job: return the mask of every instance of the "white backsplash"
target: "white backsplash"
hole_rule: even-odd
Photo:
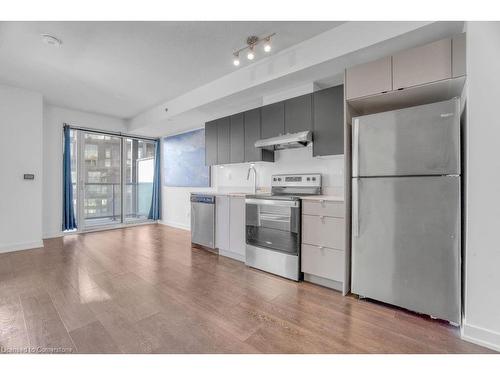
[[[259,162],[254,164],[257,171],[257,186],[260,192],[265,192],[270,190],[271,184],[271,175],[276,174],[299,173],[321,173],[322,177],[323,194],[334,195],[343,195],[344,189],[344,159],[343,155],[323,157],[312,157],[312,144],[307,147],[275,151],[275,163]],[[242,163],[213,167],[212,171],[213,186],[219,192],[241,192],[250,193],[253,188],[253,172],[250,176],[250,180],[247,180],[247,174],[250,163]]]

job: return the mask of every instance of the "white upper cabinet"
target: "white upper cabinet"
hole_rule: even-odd
[[[430,91],[443,100],[450,98],[445,92],[455,91],[454,87],[459,89],[460,81],[449,82],[456,78],[461,79],[466,75],[466,34],[462,33],[449,38],[443,39],[421,46],[402,51],[378,60],[353,67],[346,70],[345,83],[346,99],[352,103],[358,103],[356,108],[364,113],[369,113],[370,104],[378,104],[383,106],[383,102],[376,102],[381,94],[388,93],[390,98],[394,101],[396,91],[408,88],[426,89],[427,96]],[[414,98],[418,101],[420,91],[414,91]],[[406,102],[413,97],[406,95]]]
[[[446,38],[429,44],[403,51],[393,55],[392,59],[393,79],[393,84],[394,90],[420,85],[446,79],[452,78],[452,43],[450,38]]]
[[[391,56],[388,56],[381,59],[349,68],[346,72],[346,98],[349,99],[356,98],[387,92],[392,90],[392,77]]]

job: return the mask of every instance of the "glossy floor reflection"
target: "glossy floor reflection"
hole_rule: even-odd
[[[308,283],[297,283],[248,268],[242,263],[191,247],[189,232],[160,225],[145,225],[131,228],[68,236],[45,241],[45,248],[0,254],[0,352],[22,352],[26,351],[96,353],[475,353],[488,352],[483,348],[460,340],[458,329],[405,311],[350,297],[343,297],[340,293]]]

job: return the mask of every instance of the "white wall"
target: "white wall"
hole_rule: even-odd
[[[257,184],[260,189],[266,191],[270,190],[272,174],[284,173],[321,173],[323,178],[323,185],[325,194],[343,195],[344,179],[344,156],[337,156],[318,158],[313,158],[311,146],[301,149],[278,150],[275,154],[275,163],[255,162],[258,177]],[[251,193],[253,188],[253,173],[248,181],[246,180],[247,172],[250,163],[243,163],[212,167],[212,188],[179,188],[162,186],[162,223],[186,229],[190,229],[190,208],[189,197],[191,192],[234,192]]]
[[[42,122],[43,100],[40,94],[22,89],[0,85],[0,198],[0,252],[18,250],[43,246],[42,239],[42,142]],[[24,180],[22,175],[26,173],[35,175],[35,180]]]
[[[467,22],[467,33],[468,109],[467,155],[467,209],[466,228],[465,321],[463,337],[468,340],[500,350],[500,244],[498,234],[500,226],[500,159],[497,154],[500,147],[500,122],[498,114],[498,108],[500,101],[500,77],[498,66],[500,59],[500,22]]]
[[[43,166],[44,170],[43,193],[43,238],[56,237],[62,235],[62,163],[63,137],[62,133],[63,124],[67,123],[71,125],[110,131],[127,131],[124,120],[112,117],[58,107],[47,104],[44,106],[43,127]]]

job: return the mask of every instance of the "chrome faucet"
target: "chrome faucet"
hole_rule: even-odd
[[[253,169],[254,173],[254,181],[253,194],[256,194],[257,186],[257,172],[254,166],[254,164],[250,164],[250,166],[247,173],[247,180],[251,179],[250,178],[250,173]]]

